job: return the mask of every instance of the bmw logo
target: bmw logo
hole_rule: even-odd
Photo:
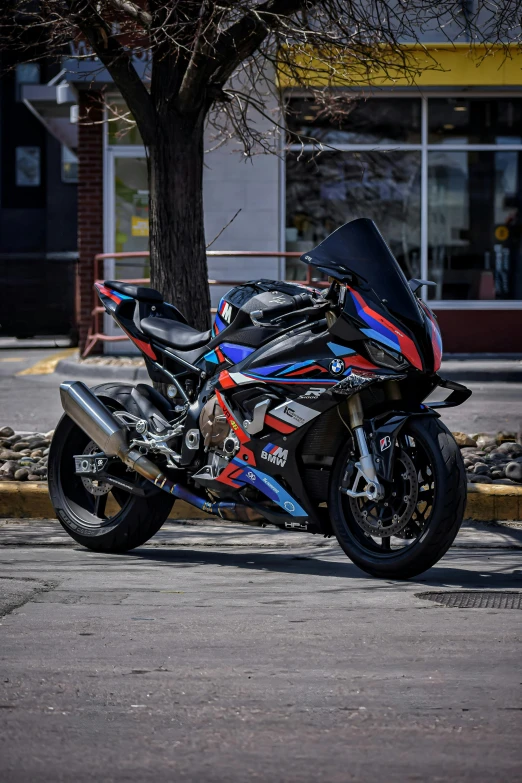
[[[285,509],[290,512],[293,512],[295,509],[295,505],[289,501],[285,501],[284,504]]]
[[[340,359],[335,359],[330,362],[329,369],[331,374],[336,375],[340,374],[344,369],[344,362]]]

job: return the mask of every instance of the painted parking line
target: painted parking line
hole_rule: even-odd
[[[33,375],[40,375],[51,374],[54,372],[59,361],[77,352],[77,348],[70,348],[56,352],[39,361],[33,365],[15,374],[18,376]]]
[[[25,358],[21,357],[3,357],[1,358],[0,359],[0,363],[13,362],[23,362]]]

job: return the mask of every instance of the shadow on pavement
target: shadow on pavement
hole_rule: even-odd
[[[490,553],[473,550],[473,569],[467,569],[460,564],[466,556],[463,552],[451,552],[438,564],[420,576],[403,582],[397,580],[383,579],[375,584],[375,578],[365,573],[347,559],[346,562],[326,559],[316,555],[312,556],[259,552],[234,553],[184,549],[180,550],[138,549],[125,556],[139,559],[141,564],[148,563],[152,566],[166,563],[199,566],[207,565],[239,568],[254,571],[265,571],[288,574],[295,574],[346,579],[365,579],[374,581],[372,585],[368,585],[368,589],[385,589],[398,584],[417,584],[441,587],[460,587],[468,589],[522,589],[522,553],[504,549],[502,553],[509,557],[510,564],[501,570],[490,571],[488,564]],[[520,570],[513,566],[513,557],[520,565]],[[458,567],[450,564],[456,560],[460,561]],[[495,550],[496,558],[500,554],[500,550]],[[484,567],[477,570],[477,562]],[[366,589],[359,584],[357,589]]]

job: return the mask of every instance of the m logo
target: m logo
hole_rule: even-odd
[[[274,445],[275,444],[268,443],[263,449],[261,453],[261,458],[264,459],[281,467],[285,466],[288,456],[288,450]]]
[[[229,325],[232,319],[232,306],[227,302],[225,302],[222,308],[220,313],[222,320],[224,320]]]

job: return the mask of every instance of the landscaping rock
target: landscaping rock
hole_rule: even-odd
[[[14,472],[14,479],[20,481],[26,481],[29,475],[29,472],[27,468],[20,468]]]
[[[10,478],[14,478],[15,473],[19,467],[17,462],[11,460],[7,460],[0,468],[0,475],[4,477]]]
[[[505,455],[514,456],[522,456],[522,446],[514,442],[506,442],[497,447],[497,452]]]
[[[467,447],[477,447],[477,442],[467,434],[462,432],[457,431],[452,433],[453,436],[457,444],[460,448]]]
[[[482,449],[487,446],[491,446],[495,447],[497,444],[496,439],[491,435],[482,433],[477,435],[474,439],[477,443],[478,447]]]
[[[505,473],[506,477],[510,479],[519,483],[522,483],[522,463],[518,462],[509,462],[505,469]]]
[[[29,448],[29,442],[28,442],[24,440],[21,440],[12,446],[12,450],[18,452]]]
[[[482,462],[480,462],[475,464],[474,469],[474,474],[486,474],[490,471],[488,465]]]
[[[517,439],[516,433],[513,432],[499,431],[496,436],[496,440],[498,444],[508,441],[516,441]]]
[[[480,475],[468,473],[467,478],[468,483],[493,483],[491,478],[485,475]]]
[[[7,426],[0,429],[0,438],[4,439],[5,438],[9,438],[15,435],[15,433],[13,429]]]
[[[9,460],[13,459],[17,460],[20,459],[21,455],[16,452],[9,449],[4,449],[0,450],[0,460]]]
[[[44,448],[45,447],[49,445],[47,440],[42,438],[43,437],[37,437],[35,438],[31,438],[28,442],[28,446],[32,449]]]

